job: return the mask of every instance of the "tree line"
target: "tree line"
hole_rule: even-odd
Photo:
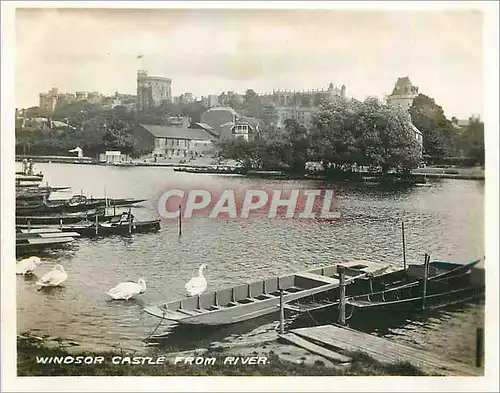
[[[270,170],[277,169],[298,174],[304,173],[307,161],[319,162],[330,172],[349,172],[355,165],[362,166],[376,167],[385,172],[392,170],[404,173],[420,163],[420,148],[408,114],[398,107],[388,107],[375,98],[369,98],[362,102],[351,100],[323,100],[313,118],[313,126],[307,128],[293,120],[286,120],[283,128],[268,129],[248,141],[241,138],[218,141],[217,148],[219,157],[237,159],[244,167]]]
[[[369,98],[363,102],[343,100],[330,102],[318,100],[318,105],[311,129],[292,121],[287,121],[285,127],[277,129],[278,115],[275,106],[264,104],[258,94],[249,88],[241,101],[229,101],[229,105],[233,106],[243,115],[259,119],[261,132],[249,142],[241,140],[219,141],[217,145],[220,157],[235,158],[248,167],[263,168],[278,168],[301,172],[304,163],[308,161],[320,161],[331,170],[345,170],[355,164],[403,170],[417,166],[420,158],[414,145],[415,138],[408,136],[413,133],[407,114],[383,104],[375,98]],[[164,103],[150,110],[137,112],[123,106],[107,109],[98,104],[83,101],[58,105],[46,124],[16,120],[16,154],[64,155],[75,146],[80,146],[88,156],[94,156],[107,150],[116,149],[135,157],[149,153],[143,143],[132,131],[136,123],[166,125],[170,116],[188,116],[194,122],[200,122],[202,113],[207,109],[199,102],[180,104]],[[413,124],[423,133],[423,159],[429,163],[453,163],[484,164],[484,123],[479,119],[472,119],[467,127],[460,128],[445,116],[443,109],[431,98],[421,94],[414,99],[409,111]],[[45,115],[37,106],[26,110],[25,118],[41,117]],[[61,128],[52,127],[50,120],[60,120],[69,126]],[[296,98],[296,105],[302,105],[300,97]]]

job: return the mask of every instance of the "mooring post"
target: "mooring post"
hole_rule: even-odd
[[[424,272],[423,292],[422,301],[422,310],[425,310],[426,302],[427,283],[428,277],[428,269],[430,257],[430,255],[426,254],[425,253]]]
[[[129,218],[128,226],[128,231],[130,235],[132,231],[132,221],[131,208],[129,208],[128,213],[128,220]]]
[[[280,334],[284,334],[284,296],[283,289],[278,290],[280,291]]]
[[[63,221],[61,217],[60,222],[60,229],[62,233],[63,227]]]
[[[405,234],[404,221],[402,221],[402,235],[403,253],[403,258],[404,270],[406,270],[406,261],[405,244]]]
[[[96,236],[98,235],[98,231],[99,223],[98,214],[96,214],[95,221],[95,227],[96,225],[95,233],[96,231]]]
[[[28,225],[28,233],[30,231],[31,227],[31,222],[29,219],[27,223]]]
[[[179,205],[179,236],[183,235],[182,234],[182,207],[183,206]]]
[[[342,326],[346,324],[345,311],[345,270],[344,266],[339,265],[338,267],[337,265],[337,272],[339,276],[340,299],[339,310],[339,322]]]
[[[482,367],[483,363],[484,349],[484,328],[480,327],[479,326],[476,330],[476,367]]]

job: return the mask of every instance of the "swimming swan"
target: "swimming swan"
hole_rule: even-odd
[[[49,272],[40,279],[36,284],[42,287],[47,287],[58,286],[62,283],[67,280],[68,276],[62,265],[58,264]]]
[[[33,272],[37,267],[37,266],[41,264],[41,260],[39,257],[33,256],[28,258],[27,258],[17,262],[16,267],[16,274],[21,275],[23,275],[32,274]]]
[[[195,296],[200,295],[206,290],[207,286],[207,282],[204,276],[203,275],[203,269],[204,269],[208,268],[206,264],[202,264],[199,268],[199,273],[197,277],[193,277],[190,281],[185,284],[185,288],[189,296]]]
[[[115,287],[109,290],[107,293],[112,299],[117,300],[128,300],[132,298],[137,295],[145,293],[146,289],[146,282],[142,277],[137,283],[133,282],[124,282],[119,284]]]

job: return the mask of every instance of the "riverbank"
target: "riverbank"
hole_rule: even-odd
[[[182,163],[178,161],[164,160],[159,162],[149,161],[135,162],[132,164],[117,164],[117,165],[102,163],[97,160],[86,157],[79,158],[75,157],[43,156],[16,156],[16,162],[20,162],[24,159],[30,159],[37,163],[56,163],[75,164],[98,165],[122,167],[158,167],[183,168],[186,172],[202,174],[224,174],[231,173],[243,175],[241,168],[229,165],[219,165],[230,169],[219,170],[213,169],[218,165],[210,165],[207,160],[198,162]],[[485,180],[485,168],[477,167],[464,168],[454,167],[447,168],[441,167],[426,167],[412,170],[411,175],[416,181],[421,183],[428,179],[450,179],[473,180]],[[252,171],[248,176],[261,177],[270,177],[278,179],[289,179],[298,180],[302,179],[317,180],[330,180],[323,174],[290,175],[278,173],[275,171]],[[351,179],[345,179],[345,181],[356,181]]]
[[[64,344],[63,340],[58,339],[59,346],[55,346],[43,338],[25,334],[17,337],[17,376],[404,376],[426,376],[421,370],[406,362],[390,364],[381,363],[362,353],[353,353],[351,363],[343,365],[334,364],[325,359],[294,346],[281,344],[275,341],[245,346],[214,348],[172,353],[163,353],[158,349],[152,348],[149,354],[128,353],[121,351],[90,351],[78,349],[73,342]],[[41,364],[40,358],[58,357],[63,364],[53,363]],[[188,357],[201,360],[197,362],[207,364],[189,364]],[[79,356],[83,364],[74,364]],[[249,359],[247,364],[240,363],[244,359]],[[146,364],[130,364],[133,360],[137,363]],[[84,364],[94,362],[96,364]]]

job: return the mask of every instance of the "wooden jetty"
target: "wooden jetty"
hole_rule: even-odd
[[[379,337],[334,324],[294,329],[285,334],[280,334],[279,339],[294,344],[338,363],[346,363],[350,354],[357,352],[363,352],[378,361],[385,363],[392,363],[407,361],[427,373],[449,376],[484,376],[483,371],[470,365],[444,358],[424,350],[395,342],[391,340]]]

